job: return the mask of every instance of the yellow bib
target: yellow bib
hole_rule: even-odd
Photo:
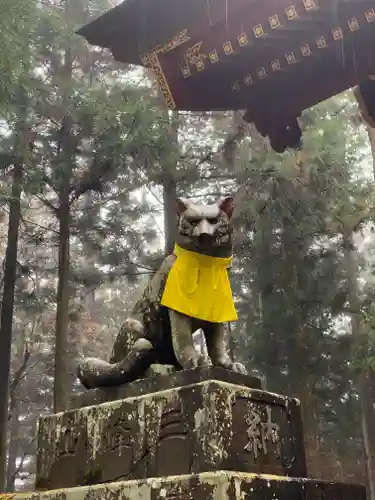
[[[210,322],[219,323],[237,320],[237,315],[234,305],[230,283],[228,277],[227,269],[231,263],[233,257],[225,258],[213,257],[186,250],[175,244],[174,254],[177,258],[169,273],[161,302],[162,305],[191,317]]]

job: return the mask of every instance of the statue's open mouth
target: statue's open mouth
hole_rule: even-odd
[[[206,249],[213,246],[215,243],[215,237],[212,235],[204,233],[199,236],[197,240],[198,242],[198,246],[201,248]]]

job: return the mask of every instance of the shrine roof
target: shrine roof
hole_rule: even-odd
[[[78,33],[87,39],[90,44],[116,51],[118,60],[131,64],[142,64],[140,54],[146,52],[170,38],[188,25],[195,22],[201,16],[203,2],[206,6],[211,0],[161,0],[124,0],[123,2],[80,29]],[[222,2],[227,0],[217,0]]]
[[[259,131],[271,131],[275,124],[280,127],[290,119],[299,116],[301,111],[345,90],[356,85],[375,71],[375,0],[293,0],[243,0],[127,0],[79,31],[91,44],[109,48],[116,60],[148,67],[154,71],[168,107],[177,110],[203,111],[247,109],[249,121],[254,121]]]

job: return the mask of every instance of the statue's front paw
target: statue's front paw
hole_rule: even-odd
[[[189,351],[182,353],[180,357],[179,356],[179,361],[181,366],[184,370],[196,368],[200,366],[212,365],[211,364],[211,360],[208,359],[204,356],[200,354],[195,351],[193,352],[189,350]]]
[[[215,364],[215,366],[216,366],[242,374],[247,375],[247,371],[245,367],[241,363],[232,361],[229,356],[224,356],[218,360]]]
[[[243,364],[239,362],[233,362],[233,366],[232,369],[233,371],[241,374],[246,375],[248,374],[247,370]]]

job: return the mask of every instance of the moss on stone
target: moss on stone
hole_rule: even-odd
[[[226,471],[216,471],[200,474],[175,476],[134,481],[120,482],[45,492],[38,493],[14,494],[0,496],[0,500],[160,500],[164,499],[168,500],[244,500],[248,498],[255,500],[319,500],[323,498],[335,498],[339,500],[366,500],[365,486],[316,481],[307,479],[299,479],[270,475],[237,473]]]

